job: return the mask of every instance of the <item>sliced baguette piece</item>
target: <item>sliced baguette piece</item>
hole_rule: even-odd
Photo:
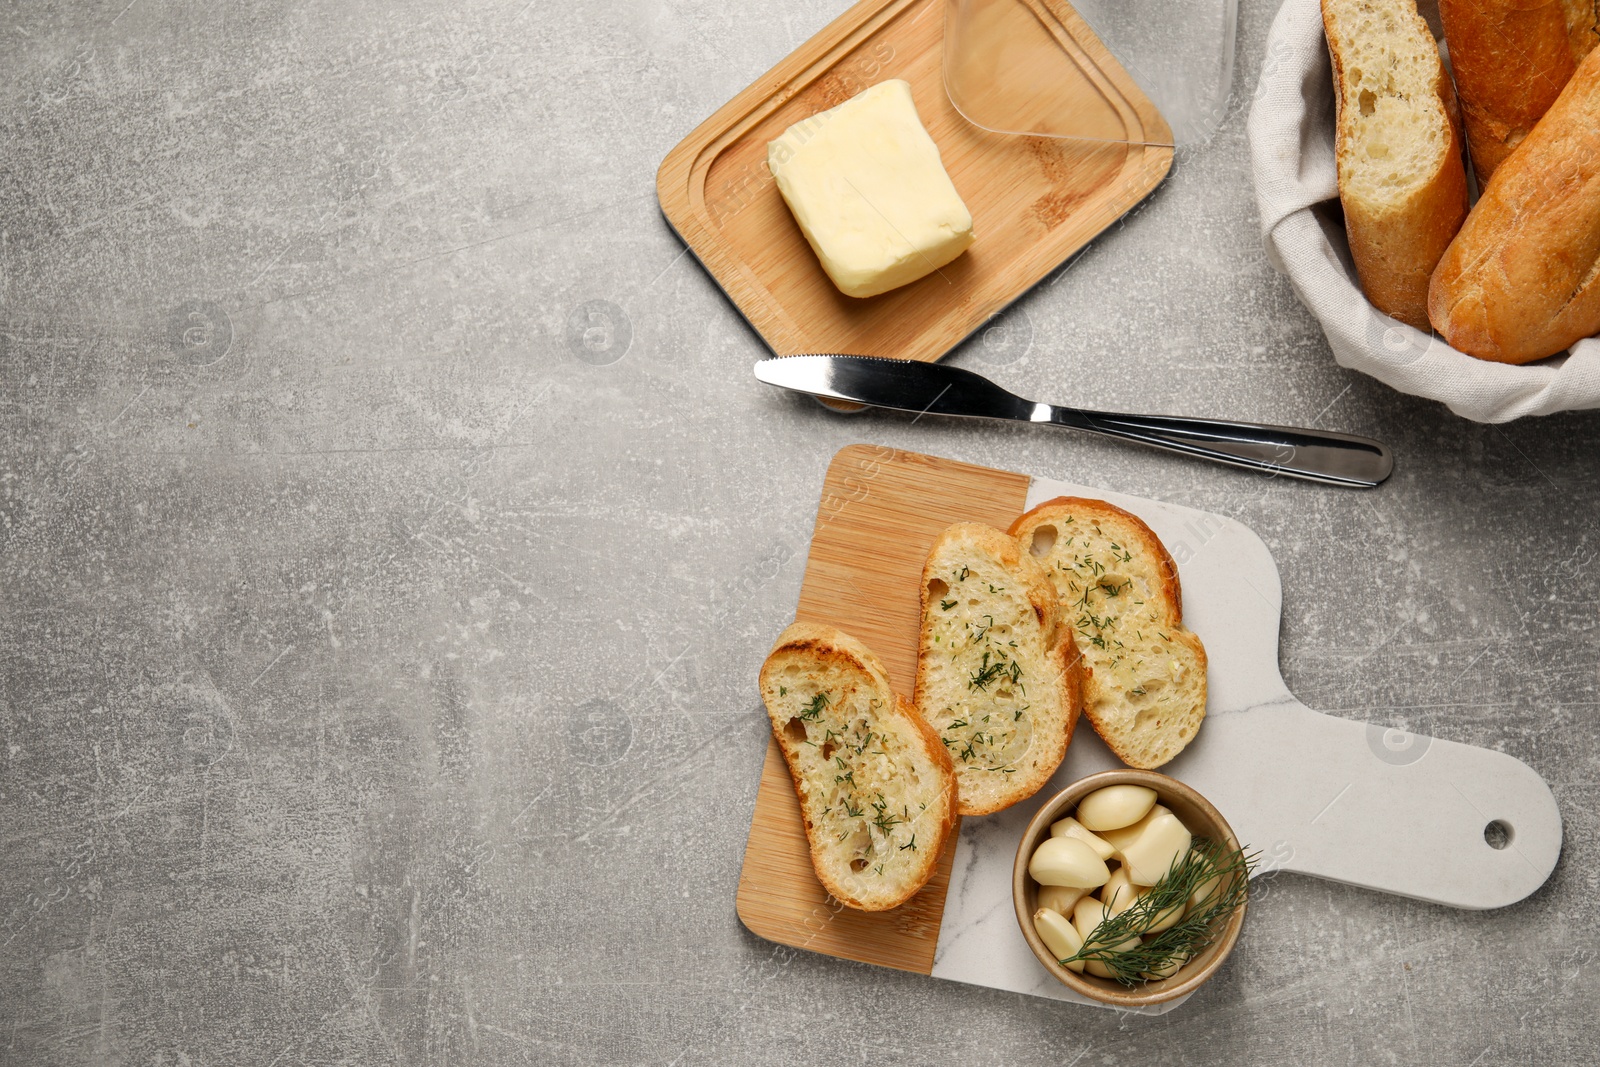
[[[963,522],[949,527],[935,540],[924,568],[921,593],[922,617],[915,704],[919,715],[933,727],[954,761],[961,815],[997,812],[1035,793],[1052,775],[1065,755],[1081,707],[1076,649],[1069,632],[1061,624],[1053,590],[1041,567],[1018,549],[1015,541],[997,528]]]
[[[776,739],[791,774],[803,816],[813,866],[823,887],[844,905],[864,911],[883,911],[904,903],[929,880],[957,820],[956,779],[945,747],[905,700],[894,693],[882,664],[860,641],[832,627],[797,622],[784,630],[762,666],[759,685]]]
[[[1600,115],[1600,51],[1591,51],[1550,109],[1501,166],[1439,264],[1432,281],[1429,309],[1434,326],[1451,347],[1486,361],[1520,364],[1551,356],[1600,331]]]
[[[1322,14],[1332,62],[1337,110],[1336,155],[1339,190],[1351,252],[1364,293],[1379,311],[1426,331],[1429,277],[1468,212],[1468,194],[1458,112],[1453,89],[1432,34],[1413,0],[1322,0]]]
[[[1565,8],[1559,0],[1440,0],[1440,10],[1471,157],[1481,187],[1557,98],[1575,69]]]
[[[1151,770],[1170,761],[1194,738],[1206,713],[1207,657],[1200,639],[1182,626],[1181,591],[1176,563],[1151,529],[1140,518],[1103,500],[1063,497],[1044,502],[1019,518],[1010,529],[1022,550],[1045,566],[1083,659],[1084,711],[1100,738],[1129,766]]]

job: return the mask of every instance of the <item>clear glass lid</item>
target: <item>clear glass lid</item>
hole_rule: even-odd
[[[1165,146],[1198,144],[1208,140],[1224,117],[1231,87],[1238,0],[1044,0],[946,0],[943,65],[946,90],[956,109],[972,123],[995,132]]]

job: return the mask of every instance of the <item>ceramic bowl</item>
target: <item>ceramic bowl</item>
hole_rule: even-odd
[[[1041,807],[1022,836],[1014,862],[1013,885],[1015,912],[1022,934],[1039,962],[1063,984],[1087,998],[1116,1007],[1135,1008],[1169,1001],[1189,994],[1215,974],[1234,947],[1244,922],[1245,905],[1241,903],[1216,939],[1169,978],[1126,987],[1113,980],[1077,973],[1062,967],[1035,931],[1031,916],[1036,911],[1039,887],[1028,873],[1028,863],[1036,847],[1049,836],[1051,824],[1071,813],[1084,796],[1102,787],[1121,784],[1141,785],[1155,790],[1159,802],[1173,811],[1195,837],[1210,837],[1235,850],[1240,847],[1234,833],[1218,811],[1196,791],[1173,778],[1153,771],[1127,769],[1108,771],[1085,777],[1059,792]]]

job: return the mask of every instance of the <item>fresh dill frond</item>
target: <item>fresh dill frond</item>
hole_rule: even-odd
[[[985,692],[989,683],[1006,673],[1007,669],[1005,663],[998,661],[991,664],[991,653],[985,650],[980,668],[972,674],[969,680],[969,687]]]
[[[1219,936],[1231,916],[1247,900],[1249,877],[1261,855],[1230,848],[1209,838],[1197,838],[1188,852],[1176,861],[1162,878],[1122,913],[1104,919],[1088,933],[1077,953],[1060,961],[1064,967],[1069,962],[1098,960],[1121,985],[1133,986],[1147,974],[1160,972],[1174,962],[1191,959]],[[1211,887],[1206,896],[1187,911],[1181,920],[1165,930],[1153,934],[1148,931],[1176,908],[1186,906],[1191,896],[1210,881]],[[1115,951],[1116,947],[1136,937],[1144,937],[1142,943],[1127,951]]]
[[[820,691],[801,713],[800,718],[804,721],[819,721],[822,711],[829,705],[829,699],[826,693]]]

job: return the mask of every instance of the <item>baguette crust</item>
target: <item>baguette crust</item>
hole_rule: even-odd
[[[1570,49],[1575,66],[1581,63],[1600,41],[1600,28],[1597,24],[1597,17],[1600,13],[1600,0],[1563,0],[1567,21]]]
[[[1130,766],[1152,769],[1172,760],[1192,739],[1206,716],[1206,654],[1198,636],[1182,627],[1182,594],[1177,565],[1154,532],[1139,517],[1105,501],[1065,496],[1044,502],[1015,520],[1009,532],[1019,546],[1043,562],[1083,659],[1084,713],[1111,751]]]
[[[1339,187],[1350,248],[1363,290],[1375,308],[1403,322],[1428,330],[1428,289],[1431,273],[1468,212],[1468,195],[1458,111],[1454,91],[1430,31],[1410,0],[1322,0],[1323,19],[1333,68],[1337,114],[1336,155]],[[1363,71],[1353,59],[1366,41],[1358,25],[1364,17],[1390,20],[1408,51],[1426,62],[1424,91],[1418,96],[1399,91],[1393,85],[1396,72]],[[1419,153],[1399,181],[1363,182],[1363,173],[1388,165],[1400,149],[1382,123],[1391,121],[1393,111],[1405,112],[1404,122],[1414,127],[1406,151]],[[1438,144],[1428,152],[1417,130],[1431,131]]]
[[[784,757],[800,804],[813,866],[824,888],[844,905],[863,911],[885,911],[904,903],[927,883],[957,822],[957,784],[951,760],[939,738],[906,701],[893,692],[881,661],[858,640],[832,627],[797,622],[784,630],[761,668],[760,686],[775,738]]]
[[[1439,264],[1430,287],[1429,308],[1432,324],[1453,348],[1488,361],[1522,364],[1553,355],[1600,330],[1600,49],[1590,53],[1547,113],[1502,165]]]
[[[930,550],[921,585],[921,628],[915,706],[951,753],[959,785],[960,814],[980,815],[1000,811],[1038,792],[1063,760],[1081,709],[1079,657],[1070,633],[1062,624],[1054,591],[1044,570],[1000,530],[982,524],[958,523],[943,531]]]
[[[1471,157],[1481,186],[1487,183],[1496,169],[1529,132],[1557,98],[1576,68],[1565,7],[1559,0],[1440,0],[1440,13],[1447,39]]]

